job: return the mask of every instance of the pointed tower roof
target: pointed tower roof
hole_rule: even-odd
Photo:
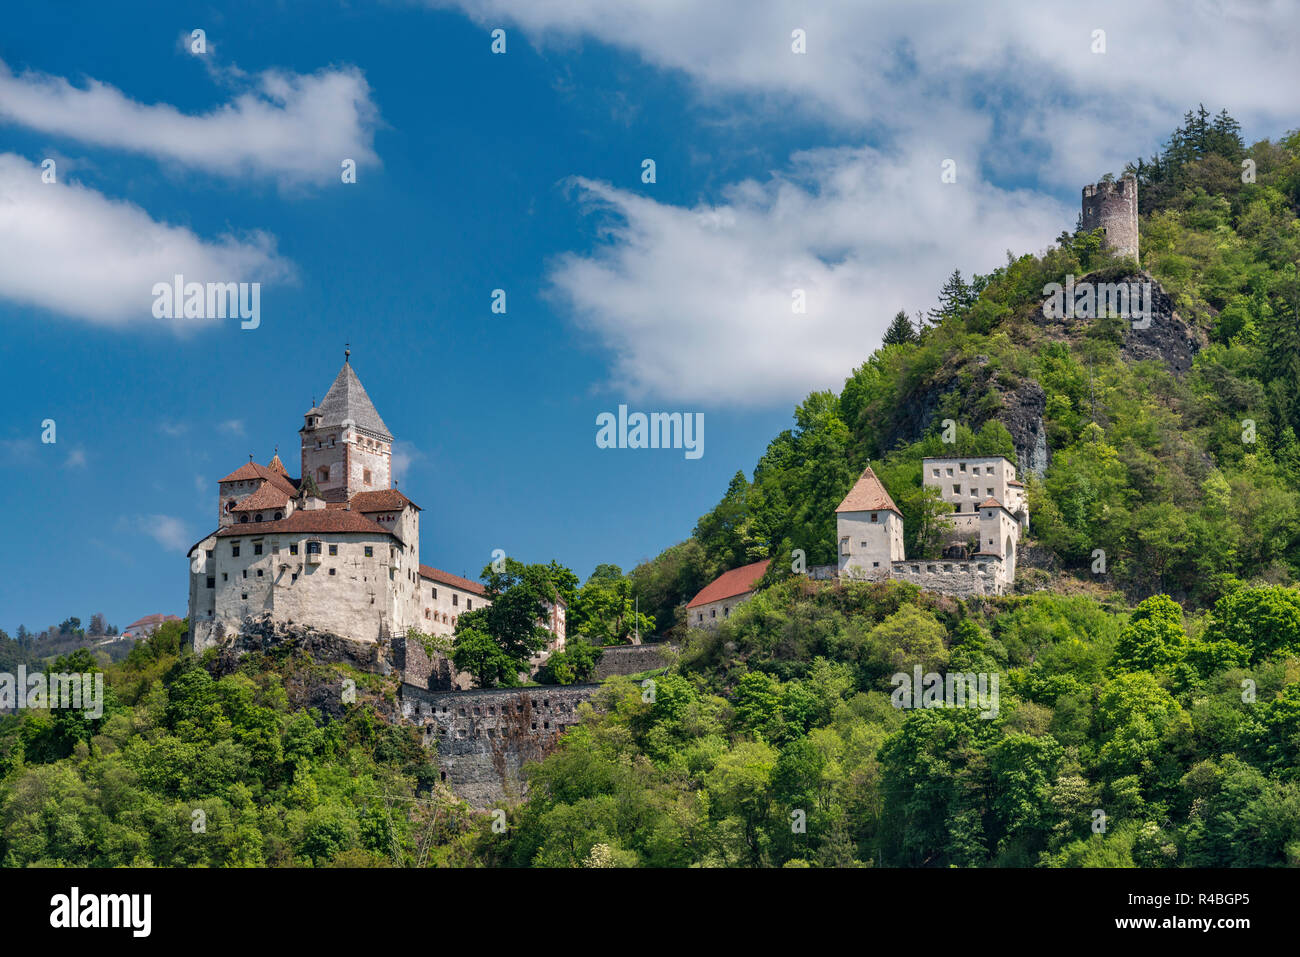
[[[853,487],[838,507],[835,512],[892,511],[901,516],[901,513],[884,487],[871,468],[867,467]]]
[[[288,472],[280,458],[277,450],[272,459],[268,464],[267,468],[272,471],[288,478]]]
[[[386,427],[349,362],[346,361],[319,407],[323,427],[340,426],[347,422],[391,441],[393,437]]]

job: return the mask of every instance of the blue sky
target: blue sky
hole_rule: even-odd
[[[350,340],[355,368],[400,446],[399,486],[422,507],[422,560],[474,578],[497,547],[527,561],[561,560],[584,578],[599,561],[629,567],[687,536],[738,468],[748,471],[808,390],[834,387],[874,349],[894,310],[926,308],[952,266],[986,272],[1013,251],[1039,251],[1074,220],[1079,187],[1155,146],[1198,99],[1239,116],[1250,140],[1294,128],[1295,67],[1276,26],[1296,19],[1285,6],[1242,14],[1151,4],[1139,22],[1121,6],[1072,7],[1070,22],[1025,5],[1000,21],[945,7],[721,2],[694,16],[660,3],[492,2],[459,4],[137,4],[131,14],[87,4],[73,17],[40,3],[9,10],[0,48],[0,313],[5,365],[0,465],[7,515],[0,559],[0,628],[34,628],[99,611],[120,626],[151,611],[185,614],[186,547],[215,527],[215,481],[252,456],[265,463],[277,445],[294,475],[302,413],[329,388]],[[196,279],[261,281],[261,326],[244,331],[235,320],[154,320],[149,289],[179,270]],[[634,409],[705,413],[705,453],[597,449],[595,416],[622,403]],[[492,28],[506,29],[506,55],[490,53]],[[357,160],[357,183],[340,182],[341,159]],[[955,159],[959,182],[940,184],[940,163]],[[506,289],[508,313],[491,314],[491,291]],[[806,290],[808,313],[791,314],[792,289]],[[192,28],[206,30],[205,54],[187,49]],[[808,53],[791,52],[792,29],[806,30]],[[38,181],[45,158],[55,160],[56,183]],[[655,159],[656,183],[641,182],[643,158]],[[57,442],[41,443],[43,420],[56,421]],[[1106,29],[1107,52],[1094,52],[1096,28]]]

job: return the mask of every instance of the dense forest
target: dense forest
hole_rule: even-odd
[[[628,573],[604,565],[584,585],[560,566],[510,566],[496,593],[563,594],[594,644],[624,642],[633,630],[678,640],[681,655],[662,673],[609,680],[549,757],[532,768],[528,795],[498,816],[474,813],[440,783],[414,728],[390,720],[394,680],[292,655],[247,654],[229,674],[186,651],[184,623],[169,623],[106,671],[109,698],[102,718],[38,710],[0,719],[0,861],[4,864],[523,866],[1300,866],[1300,531],[1300,219],[1300,133],[1246,147],[1232,117],[1191,111],[1157,157],[1130,166],[1142,186],[1142,262],[1202,344],[1187,369],[1132,353],[1123,321],[1096,318],[1065,329],[1042,320],[1042,288],[1067,276],[1126,277],[1136,266],[1107,257],[1097,234],[1064,232],[1043,255],[1012,256],[990,275],[952,275],[928,313],[896,316],[883,346],[850,375],[842,391],[810,394],[749,475],[740,472],[688,539]],[[867,463],[877,471],[906,517],[909,555],[930,550],[936,506],[921,490],[921,457],[954,450],[939,435],[943,418],[957,421],[957,451],[1015,454],[1008,400],[1041,387],[1050,463],[1041,476],[1026,473],[1033,533],[1015,594],[962,601],[899,584],[812,582],[790,570],[796,549],[812,564],[833,561],[833,510]],[[999,675],[997,715],[966,708],[897,708],[892,675],[922,671]],[[773,557],[766,587],[712,632],[685,629],[679,607],[721,570]],[[498,678],[504,625],[476,612],[456,640]],[[357,681],[358,700],[335,709],[309,705],[309,687],[345,674]],[[98,668],[85,650],[57,660],[52,671]],[[516,621],[517,656],[533,639]]]

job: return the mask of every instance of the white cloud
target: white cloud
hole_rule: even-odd
[[[187,525],[178,518],[161,514],[136,515],[130,522],[118,522],[119,531],[129,527],[152,538],[167,550],[183,550],[192,544],[193,540]]]
[[[246,434],[246,430],[244,421],[239,419],[231,419],[219,423],[217,427],[221,432],[238,437],[242,437]]]
[[[1065,6],[1027,2],[990,7],[942,0],[870,3],[859,0],[815,0],[797,5],[781,0],[721,0],[707,4],[636,0],[611,5],[603,0],[428,0],[432,6],[458,8],[484,27],[512,24],[539,46],[571,46],[586,37],[638,55],[647,64],[688,75],[705,104],[738,94],[754,96],[758,108],[778,117],[821,118],[841,127],[882,136],[928,128],[941,140],[948,133],[934,118],[947,109],[1002,113],[1009,119],[982,146],[1014,156],[1023,173],[1030,156],[1046,180],[1074,184],[1082,166],[1092,178],[1152,149],[1187,109],[1199,102],[1226,108],[1260,134],[1280,132],[1294,122],[1294,93],[1300,74],[1293,42],[1300,16],[1288,0],[1248,4],[1211,0],[1190,4],[1176,0],[1110,0]],[[807,53],[791,52],[791,31],[806,30]],[[1093,30],[1105,30],[1106,53],[1093,53]]]
[[[87,458],[84,448],[80,447],[75,447],[70,450],[65,463],[65,467],[72,468],[84,468],[87,464]]]
[[[378,163],[372,139],[379,118],[363,74],[355,68],[333,68],[306,75],[271,69],[245,81],[248,88],[223,105],[201,115],[187,115],[168,104],[143,104],[109,85],[92,79],[79,89],[64,78],[32,72],[16,75],[0,60],[0,120],[90,144],[148,155],[166,162],[226,176],[250,175],[271,178],[283,184],[338,183],[342,161],[348,157],[361,166]],[[238,70],[226,70],[222,76],[232,79],[242,77]]]
[[[189,429],[189,424],[184,422],[178,422],[162,421],[158,427],[160,432],[170,437],[179,437],[187,433]]]
[[[691,79],[697,106],[729,124],[820,124],[849,147],[804,152],[767,180],[735,183],[687,208],[659,203],[650,190],[629,191],[578,178],[580,197],[608,213],[611,221],[595,250],[559,258],[550,275],[554,292],[615,356],[611,391],[690,402],[754,404],[795,400],[812,388],[833,387],[875,347],[894,312],[928,307],[951,269],[987,272],[1013,252],[1038,252],[1076,221],[1078,189],[1140,155],[1148,156],[1197,101],[1233,112],[1249,136],[1274,135],[1294,123],[1294,90],[1300,75],[1292,44],[1297,11],[1281,1],[1256,5],[1152,0],[1136,8],[1127,0],[1063,6],[1022,2],[997,8],[939,0],[875,4],[852,0],[725,0],[705,5],[646,0],[427,0],[433,6],[458,8],[485,28],[506,25],[537,46],[569,48],[591,38]],[[946,157],[958,161],[958,184],[940,184],[938,166]],[[807,289],[808,314],[791,314],[793,288]],[[791,52],[791,31],[806,30],[807,54]],[[1106,53],[1093,53],[1094,30],[1105,30]],[[1031,184],[1010,193],[993,183]]]
[[[940,183],[941,154],[920,146],[901,156],[867,148],[814,150],[795,155],[789,173],[729,186],[724,203],[682,208],[586,179],[577,181],[582,198],[607,215],[605,242],[589,255],[568,254],[553,264],[552,290],[615,356],[611,392],[704,404],[784,402],[801,398],[809,389],[839,387],[847,373],[875,349],[894,312],[931,306],[938,288],[954,267],[984,272],[1005,263],[1005,252],[1039,252],[1073,221],[1073,210],[1039,194],[999,190],[982,181],[974,164],[958,158],[958,184]],[[805,290],[806,314],[795,314],[791,304],[794,289]]]
[[[128,202],[110,199],[95,190],[68,182],[42,183],[40,167],[13,153],[0,153],[0,298],[100,323],[152,322],[153,285],[181,273],[188,281],[211,282],[261,281],[291,278],[293,268],[276,254],[274,237],[256,231],[242,239],[226,235],[215,241],[204,240],[188,229],[154,221],[145,211]],[[190,320],[178,329],[213,327],[221,321]]]
[[[413,463],[423,457],[423,453],[411,442],[402,440],[396,440],[393,445],[392,456],[392,469],[394,482],[407,480],[410,468]]]

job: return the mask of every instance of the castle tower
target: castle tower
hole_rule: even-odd
[[[345,363],[322,402],[308,411],[301,429],[302,443],[301,459],[303,480],[311,476],[326,502],[348,502],[356,493],[391,489],[391,459],[393,439],[351,366],[349,350],[345,355]]]
[[[903,516],[872,469],[868,467],[836,510],[838,547],[838,566],[841,577],[875,580],[890,578],[891,562],[904,559]]]
[[[1105,229],[1106,245],[1116,256],[1129,256],[1139,263],[1138,189],[1136,177],[1132,174],[1127,174],[1118,182],[1103,182],[1082,187],[1082,225],[1085,232],[1100,228]]]

